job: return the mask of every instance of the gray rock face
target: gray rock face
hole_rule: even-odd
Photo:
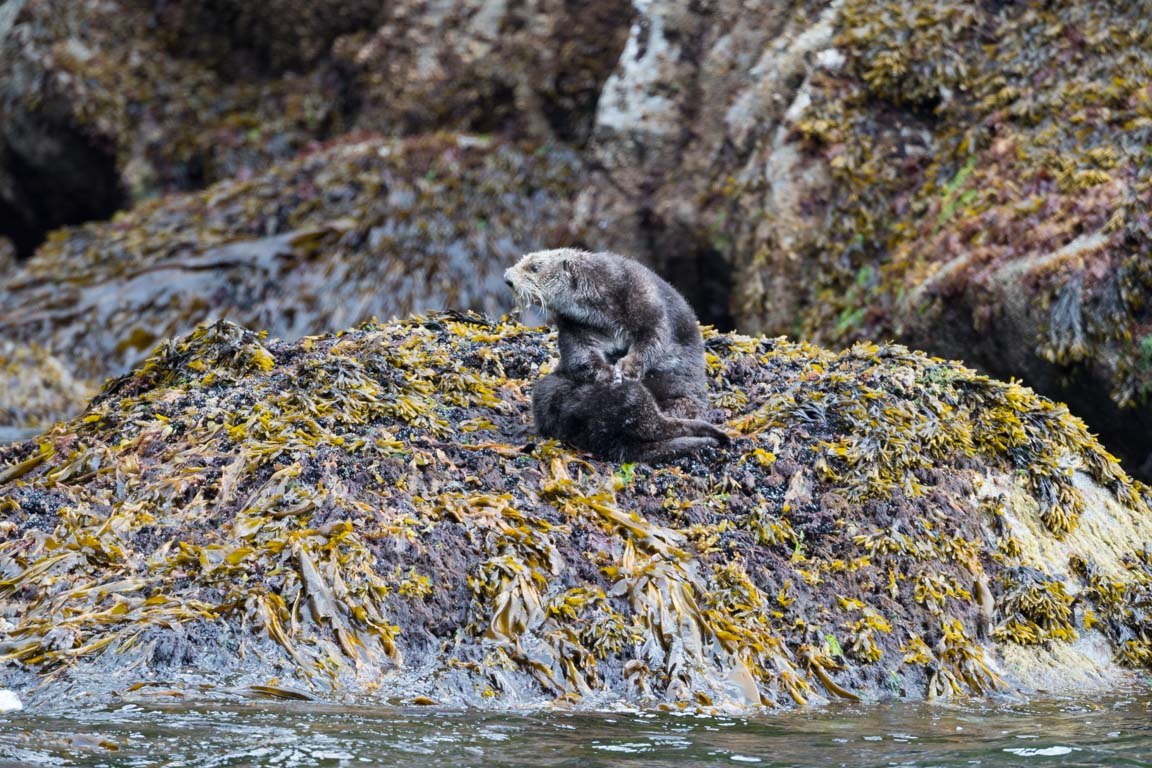
[[[645,2],[632,26],[624,54],[605,87],[598,106],[591,150],[603,172],[602,182],[584,191],[578,204],[582,222],[588,226],[598,246],[641,255],[688,295],[706,322],[732,323],[731,292],[744,256],[768,222],[777,229],[809,226],[798,185],[816,188],[827,182],[825,173],[790,147],[787,131],[788,109],[803,96],[808,72],[818,65],[815,56],[831,46],[833,3],[805,3],[803,11],[774,2],[743,3],[722,1],[709,4],[706,11],[680,3]]]
[[[323,62],[335,41],[341,36],[374,26],[389,4],[376,0],[266,0],[257,4],[238,0],[151,0],[155,30],[170,49],[181,55],[206,59],[225,71],[282,74],[289,70],[304,71]]]
[[[602,85],[619,61],[633,10],[628,0],[582,3],[569,0],[450,0],[425,0],[395,4],[382,14],[382,22],[375,30],[347,36],[335,45],[336,62],[352,74],[359,107],[356,124],[373,127],[388,125],[405,132],[453,126],[475,131],[507,130],[579,143],[587,138]]]

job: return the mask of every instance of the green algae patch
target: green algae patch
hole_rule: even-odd
[[[582,177],[575,156],[562,148],[446,134],[396,141],[370,136],[350,137],[249,178],[221,182],[200,193],[177,195],[146,203],[109,221],[54,232],[32,261],[0,281],[0,327],[7,339],[55,354],[77,380],[101,382],[140,363],[159,339],[185,333],[207,318],[226,317],[289,339],[378,317],[402,316],[432,307],[459,306],[495,313],[512,308],[501,272],[524,251],[567,243],[570,205]],[[74,415],[94,392],[90,388],[54,410],[24,403],[23,396],[3,403],[59,418]]]
[[[614,465],[531,436],[530,386],[551,363],[555,339],[543,331],[467,313],[447,312],[285,343],[222,321],[160,345],[136,372],[110,381],[82,415],[31,442],[0,449],[0,594],[3,598],[0,682],[39,703],[80,691],[131,698],[151,690],[299,691],[303,695],[489,707],[632,704],[649,707],[738,710],[837,699],[972,695],[1023,689],[1021,657],[1057,663],[1082,638],[1093,638],[1113,653],[1109,665],[1148,668],[1152,571],[1142,543],[1152,540],[1148,489],[1130,479],[1066,409],[1025,389],[895,345],[858,344],[840,354],[782,340],[707,333],[713,403],[736,438],[732,446],[661,465]]]

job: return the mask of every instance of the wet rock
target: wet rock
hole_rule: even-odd
[[[774,216],[737,218],[750,223],[730,234],[739,247],[734,312],[743,328],[796,333],[838,346],[862,338],[896,337],[1003,377],[1016,376],[1053,398],[1067,401],[1135,472],[1152,474],[1152,427],[1147,406],[1152,387],[1150,293],[1148,210],[1152,169],[1143,150],[1152,132],[1146,83],[1152,71],[1142,10],[1136,5],[937,4],[910,0],[884,5],[848,0],[832,18],[833,47],[811,60],[808,79],[785,118],[786,132],[774,139],[761,172],[745,174],[734,197],[751,213],[762,188],[795,200],[813,226]],[[796,155],[805,158],[798,172],[789,166]]]
[[[1152,515],[1150,489],[1131,480],[1066,409],[1025,389],[898,346],[861,343],[840,354],[782,340],[707,333],[712,397],[736,437],[732,445],[662,465],[613,465],[530,436],[530,391],[554,349],[554,335],[466,313],[427,315],[284,343],[222,321],[163,344],[134,373],[108,383],[83,414],[32,442],[0,449],[0,616],[11,628],[0,641],[0,685],[20,692],[30,706],[134,696],[144,682],[162,678],[179,690],[254,684],[324,698],[350,696],[483,707],[630,705],[736,711],[838,698],[931,697],[1113,686],[1149,666]]]
[[[15,246],[10,239],[4,237],[0,237],[0,278],[16,267],[16,250]]]
[[[90,380],[80,377],[67,357],[54,355],[39,344],[20,342],[8,338],[0,340],[0,444],[25,439],[47,428],[55,421],[77,413],[80,407],[93,393],[103,379]]]
[[[0,131],[0,234],[14,239],[21,258],[28,258],[50,230],[84,221],[106,219],[116,210],[169,192],[198,189],[224,179],[249,177],[335,136],[357,129],[394,135],[449,129],[578,142],[587,137],[599,92],[622,48],[633,9],[626,0],[589,4],[550,0],[528,3],[482,3],[469,0],[441,3],[310,2],[283,0],[269,3],[100,0],[41,0],[0,16]]]
[[[580,197],[579,212],[597,246],[633,254],[653,264],[684,292],[704,320],[723,326],[755,324],[756,313],[733,314],[738,272],[757,245],[748,243],[747,230],[770,225],[809,227],[808,203],[798,187],[821,190],[827,178],[819,164],[799,157],[786,143],[785,117],[790,105],[801,98],[817,52],[831,47],[832,25],[829,15],[839,3],[809,2],[800,10],[776,3],[745,3],[723,0],[702,7],[660,2],[646,4],[632,26],[625,51],[604,88],[598,107],[590,151],[604,171],[599,183],[589,186]],[[776,183],[751,185],[768,173]],[[786,285],[801,267],[778,277]]]
[[[0,328],[6,340],[40,348],[86,384],[121,374],[143,359],[160,339],[186,332],[204,319],[227,317],[290,339],[376,317],[384,318],[437,307],[475,309],[497,314],[513,307],[501,273],[525,251],[571,243],[570,203],[582,178],[574,156],[566,150],[444,134],[399,142],[370,136],[337,143],[248,179],[221,182],[198,194],[172,196],[145,204],[108,222],[55,232],[36,257],[1,283]],[[53,419],[76,412],[90,393],[77,388],[81,399],[26,402],[14,391],[11,413],[0,412],[0,424],[30,426],[13,415],[23,412]],[[28,394],[35,378],[30,376],[19,391]]]
[[[333,43],[342,35],[373,28],[384,9],[380,0],[273,0],[258,5],[237,0],[152,0],[153,24],[159,37],[178,54],[207,60],[219,69],[250,77],[252,73],[281,74],[289,70],[305,71],[322,62],[329,54]]]

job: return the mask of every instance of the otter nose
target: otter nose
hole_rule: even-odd
[[[510,287],[514,286],[510,275],[512,271],[509,269],[504,271],[504,282]]]

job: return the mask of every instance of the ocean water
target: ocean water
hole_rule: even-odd
[[[904,702],[831,706],[744,717],[629,712],[581,713],[561,711],[519,714],[416,708],[351,707],[304,702],[183,701],[55,711],[24,710],[0,716],[0,766],[514,766],[534,768],[616,766],[693,768],[707,766],[921,766],[1152,766],[1152,691],[1144,689],[1095,698],[1050,698],[1026,703],[986,700],[927,704]]]

